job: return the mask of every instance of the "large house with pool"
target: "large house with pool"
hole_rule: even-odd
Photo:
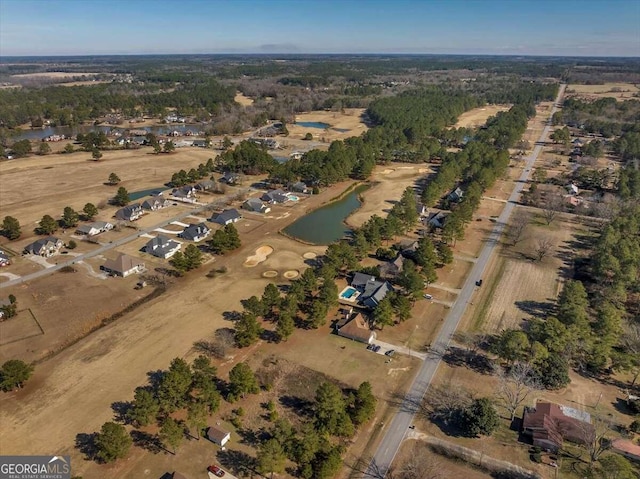
[[[373,309],[385,298],[388,293],[393,291],[393,286],[387,281],[379,280],[374,276],[356,272],[353,276],[350,285],[345,288],[339,295],[339,303],[346,304],[353,306],[358,306],[364,308]]]

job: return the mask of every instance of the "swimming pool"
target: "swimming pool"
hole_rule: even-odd
[[[295,195],[288,195],[289,200],[294,201],[299,201],[299,197]]]
[[[351,287],[349,287],[342,292],[341,297],[344,299],[350,299],[357,291],[357,290]]]

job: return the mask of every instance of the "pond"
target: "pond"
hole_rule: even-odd
[[[301,218],[284,229],[284,233],[292,237],[312,244],[321,245],[327,245],[344,237],[351,230],[345,225],[344,220],[362,204],[358,196],[370,186],[361,184],[342,198],[312,212]]]
[[[309,122],[311,121],[306,122],[302,121],[303,122],[296,122],[295,124],[302,127],[309,128],[326,129],[330,127],[330,125],[326,123],[320,122]]]
[[[168,188],[167,187],[163,185],[163,186],[148,189],[129,193],[129,199],[132,201],[138,200],[155,192],[164,191]]]

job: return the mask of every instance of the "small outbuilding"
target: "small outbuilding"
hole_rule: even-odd
[[[206,437],[212,442],[220,446],[220,447],[224,447],[226,443],[230,440],[230,433],[222,430],[215,427],[209,427],[206,432]]]

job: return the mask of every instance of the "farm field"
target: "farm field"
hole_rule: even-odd
[[[512,105],[488,105],[470,110],[464,113],[458,117],[458,120],[454,126],[457,128],[476,128],[484,125],[489,117],[494,116],[499,112],[508,111]]]
[[[605,83],[601,85],[583,85],[571,84],[567,86],[566,94],[567,98],[575,97],[590,100],[596,100],[600,98],[610,97],[614,98],[618,101],[622,101],[634,98],[638,98],[638,94],[640,94],[640,89],[637,84],[627,83]]]

